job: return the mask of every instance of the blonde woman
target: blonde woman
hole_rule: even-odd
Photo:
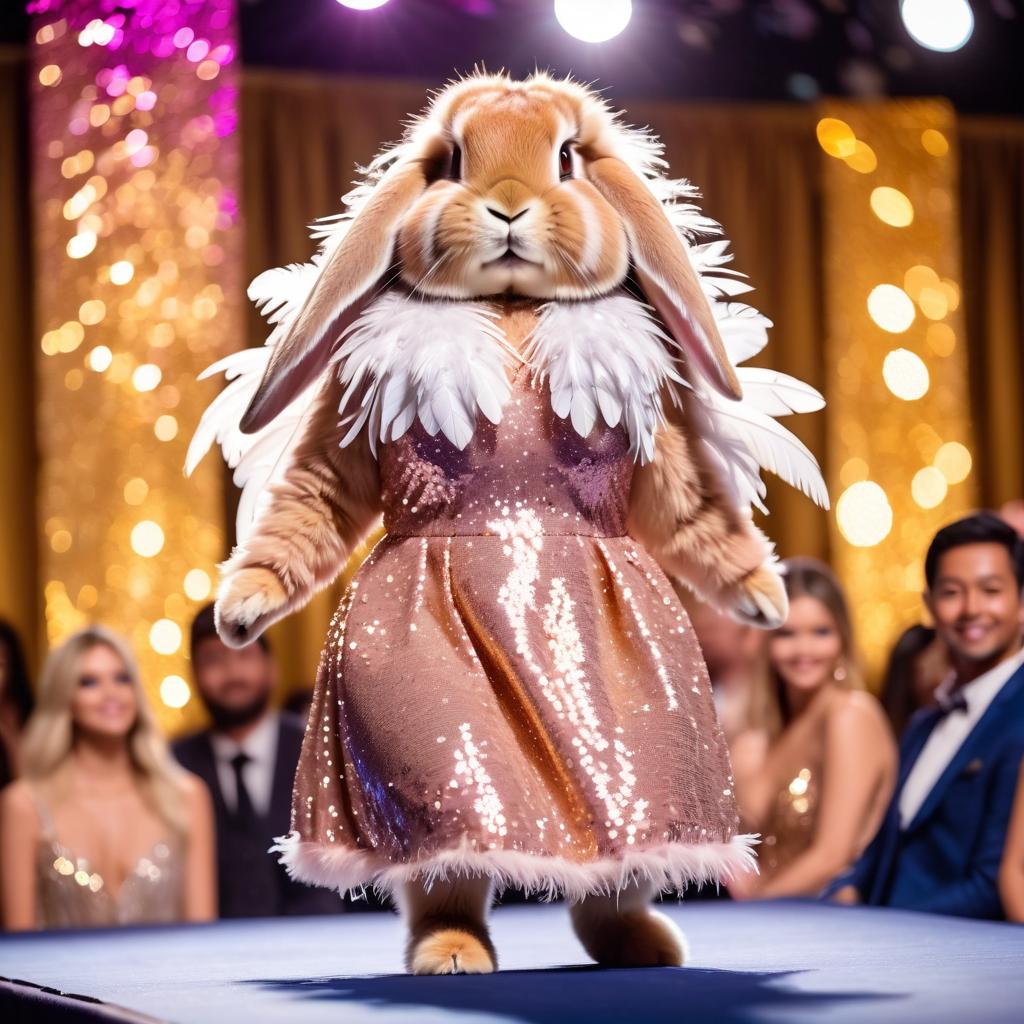
[[[23,776],[0,794],[0,884],[4,925],[8,930],[207,920],[214,916],[215,892],[212,808],[205,786],[173,762],[144,695],[133,656],[125,642],[109,630],[95,626],[75,634],[50,654],[43,672],[36,708],[28,723],[22,752]]]
[[[898,754],[880,703],[865,691],[857,666],[850,619],[840,584],[826,566],[808,558],[784,562],[789,613],[785,624],[768,635],[765,669],[752,690],[745,731],[736,738],[732,752],[738,801],[745,828],[763,834],[759,851],[760,877],[748,876],[728,886],[735,899],[815,895],[858,856],[877,830],[895,784]]]

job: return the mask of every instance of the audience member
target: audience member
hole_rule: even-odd
[[[883,682],[881,700],[895,735],[900,737],[913,714],[922,708],[933,704],[935,691],[950,671],[948,652],[934,629],[920,624],[910,627],[899,637],[890,654]]]
[[[737,796],[745,827],[764,836],[759,852],[760,875],[738,879],[728,887],[734,898],[815,895],[840,871],[852,863],[876,831],[896,780],[896,749],[879,703],[863,689],[846,601],[838,581],[825,565],[806,558],[784,562],[784,578],[791,608],[785,623],[768,636],[766,668],[752,690],[746,730],[736,739],[732,750]]]
[[[997,880],[1024,746],[1024,650],[1022,646],[1024,563],[1024,543],[1012,528],[992,513],[982,512],[954,522],[938,532],[925,556],[926,604],[950,656],[953,672],[937,693],[938,705],[917,713],[902,740],[900,780],[880,831],[852,870],[833,885],[834,898],[842,902],[858,902],[979,918],[1003,917]]]
[[[96,625],[74,635],[50,654],[43,671],[38,704],[28,723],[23,748],[23,777],[6,788],[0,799],[0,880],[4,925],[9,929],[80,927],[210,919],[214,914],[214,863],[212,814],[206,789],[172,760],[147,703],[132,654],[123,639]]]
[[[20,749],[22,733],[33,708],[33,699],[27,666],[20,640],[14,628],[7,622],[0,620],[0,790],[20,774]]]
[[[694,597],[691,592],[680,584],[676,589],[687,611],[701,647],[708,671],[718,716],[727,740],[731,742],[744,724],[749,693],[753,677],[757,672],[763,644],[764,632],[748,624],[738,622],[730,616],[717,611],[704,601]]]
[[[205,782],[213,799],[218,843],[219,908],[221,917],[243,917],[325,913],[342,910],[344,905],[337,893],[291,881],[269,850],[274,838],[290,831],[292,789],[305,724],[292,716],[271,710],[271,700],[277,669],[265,635],[240,650],[226,646],[217,635],[212,603],[197,613],[191,628],[191,657],[195,686],[212,718],[212,727],[177,742],[173,750],[181,763]]]
[[[1005,914],[1009,920],[1019,923],[1024,923],[1024,763],[1022,765],[1018,780],[1015,799],[999,875],[999,891]]]
[[[1018,535],[1024,538],[1024,499],[1014,499],[1003,504],[998,511],[998,515],[1016,531]]]

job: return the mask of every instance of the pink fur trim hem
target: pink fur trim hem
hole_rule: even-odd
[[[573,903],[590,894],[610,894],[640,879],[654,884],[658,890],[726,881],[738,873],[758,871],[753,847],[760,841],[757,835],[737,835],[727,842],[689,844],[675,843],[584,863],[508,850],[475,851],[465,841],[456,849],[442,851],[423,859],[396,864],[369,852],[302,840],[296,831],[277,838],[270,851],[282,854],[279,859],[293,879],[313,885],[336,889],[341,893],[359,892],[370,886],[385,894],[395,893],[403,882],[419,876],[429,886],[433,881],[462,876],[488,876],[500,890],[514,884],[549,899],[563,896]]]

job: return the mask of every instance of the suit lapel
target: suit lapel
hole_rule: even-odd
[[[986,752],[989,735],[1000,724],[1005,706],[1015,698],[1024,687],[1024,665],[1006,682],[959,748],[906,828],[907,833],[917,828],[935,811],[952,781],[962,772],[972,758],[983,758]],[[917,752],[919,756],[923,745],[923,741]]]
[[[216,761],[209,732],[204,732],[197,747],[197,773],[205,781],[213,799],[215,814],[218,820],[226,818],[229,814],[221,787],[216,765]]]

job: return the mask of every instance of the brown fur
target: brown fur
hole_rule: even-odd
[[[306,603],[314,593],[335,578],[351,550],[369,530],[381,511],[379,473],[365,431],[348,447],[340,448],[337,421],[341,387],[333,373],[321,392],[306,432],[298,445],[283,482],[272,489],[272,500],[245,544],[238,546],[222,568],[222,584],[216,604],[221,635],[234,645],[243,646],[273,622]]]
[[[641,146],[598,96],[581,83],[554,80],[541,72],[521,83],[500,75],[477,75],[446,87],[410,128],[389,166],[385,156],[368,178],[374,189],[331,256],[288,335],[280,342],[242,424],[250,432],[267,423],[322,370],[339,332],[388,273],[397,255],[399,275],[406,286],[423,296],[463,299],[509,292],[541,299],[585,299],[609,293],[624,282],[632,258],[637,279],[668,328],[699,369],[723,392],[737,397],[741,390],[685,247],[656,198],[627,160],[632,147]],[[563,144],[573,151],[574,172],[568,180],[559,180],[558,155]],[[462,175],[456,182],[445,170],[457,145],[462,153]],[[512,267],[500,262],[508,246],[522,259]]]
[[[418,880],[407,883],[400,894],[400,907],[407,925],[406,967],[411,974],[489,973],[497,969],[497,957],[486,923],[492,893],[491,880],[477,877],[435,881],[428,889]]]
[[[682,410],[665,399],[668,421],[656,437],[654,460],[635,472],[631,494],[628,525],[631,534],[643,543],[669,574],[681,579],[716,607],[763,625],[777,625],[786,615],[785,591],[780,578],[769,563],[773,549],[759,529],[735,505],[694,439],[687,404],[693,400],[684,395]]]
[[[613,967],[637,967],[682,966],[688,954],[684,937],[666,917],[651,910],[649,904],[655,893],[647,883],[634,883],[611,895],[594,895],[570,906],[570,915],[574,931],[586,951],[599,965]]]
[[[524,84],[485,74],[447,87],[411,129],[386,174],[387,157],[367,179],[375,190],[333,253],[287,337],[281,342],[242,424],[248,430],[269,422],[325,365],[341,328],[356,317],[397,256],[404,285],[423,296],[496,299],[507,340],[518,349],[536,320],[536,301],[494,298],[509,293],[534,299],[582,299],[610,293],[624,283],[632,256],[638,282],[692,362],[727,393],[738,394],[738,384],[682,240],[627,158],[631,147],[642,147],[587,87],[537,75]],[[220,634],[231,644],[246,644],[272,622],[299,607],[338,573],[346,557],[380,513],[379,473],[364,430],[350,446],[340,449],[337,416],[340,386],[331,373],[285,477],[247,542],[224,564],[217,609]],[[766,625],[785,615],[785,593],[770,561],[772,548],[746,515],[737,509],[696,443],[689,416],[666,403],[671,418],[657,437],[654,461],[636,471],[628,529],[666,568],[718,605]],[[420,974],[495,970],[497,963],[485,921],[491,890],[483,879],[463,879],[426,888],[414,882],[402,894],[409,928],[407,967]],[[620,965],[680,964],[684,944],[669,922],[647,908],[652,893],[635,885],[611,897],[589,897],[572,908],[574,928],[597,962]],[[464,182],[447,181],[437,170],[458,142],[463,151]],[[570,140],[583,172],[559,181],[558,149]],[[503,248],[514,245],[520,263],[502,267]],[[522,215],[520,228],[504,226]]]

